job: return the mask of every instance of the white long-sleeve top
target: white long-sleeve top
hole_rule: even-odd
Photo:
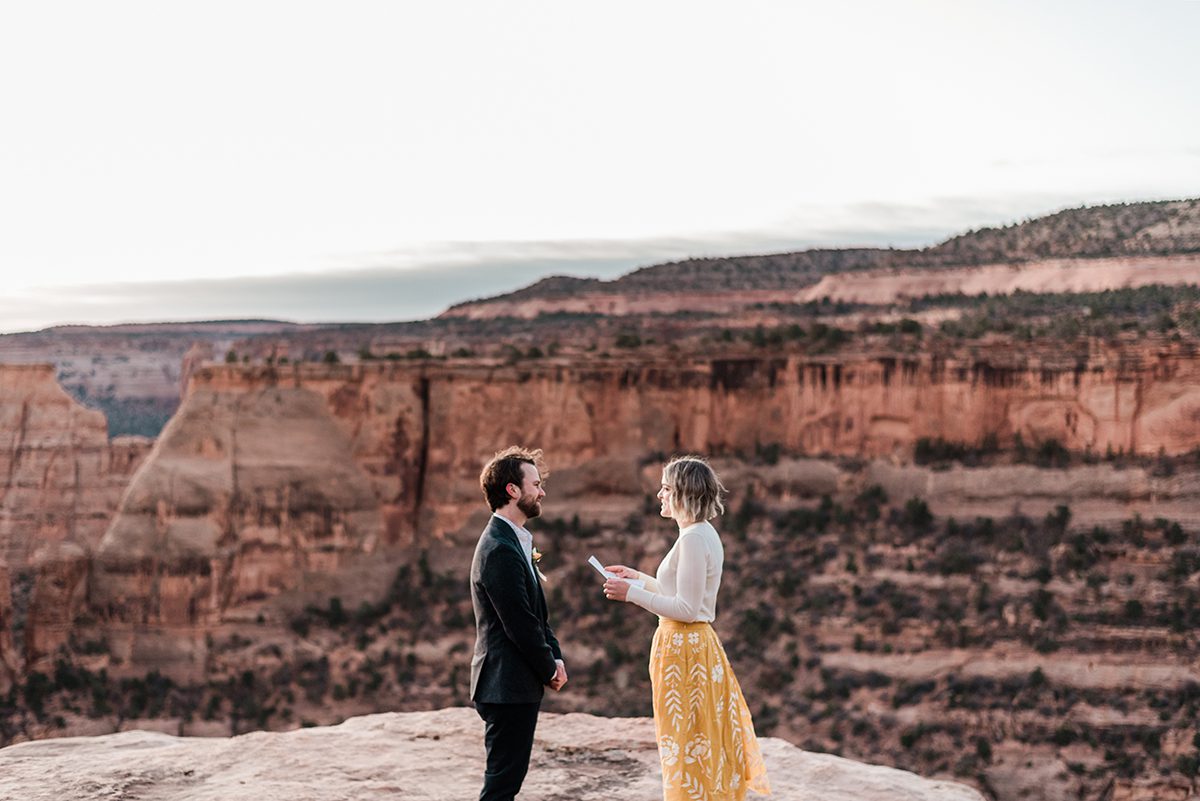
[[[677,540],[660,564],[654,577],[639,572],[639,578],[645,581],[645,589],[630,587],[626,600],[662,617],[684,622],[712,622],[715,618],[716,601],[723,568],[723,547],[717,530],[709,522],[700,522],[681,529]]]

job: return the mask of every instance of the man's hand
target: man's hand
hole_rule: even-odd
[[[617,601],[625,601],[631,585],[625,579],[609,579],[605,581],[603,589],[606,598]]]
[[[639,571],[623,565],[612,565],[610,566],[605,566],[605,570],[618,576],[624,579],[635,580],[639,578]]]
[[[561,691],[562,687],[567,683],[568,679],[564,661],[562,660],[556,660],[556,671],[555,675],[548,686],[555,691]]]

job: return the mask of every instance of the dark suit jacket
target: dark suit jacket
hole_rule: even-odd
[[[479,539],[471,567],[471,592],[477,629],[476,643],[471,665],[471,699],[486,703],[533,703],[541,700],[545,685],[551,681],[556,671],[555,659],[562,659],[559,644],[549,625],[545,597],[512,527],[494,515]]]

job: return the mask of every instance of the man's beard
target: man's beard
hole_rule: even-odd
[[[529,519],[538,517],[541,513],[541,506],[539,501],[535,495],[524,495],[517,502],[517,508]]]

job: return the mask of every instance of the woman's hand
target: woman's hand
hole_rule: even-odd
[[[622,579],[607,579],[604,585],[604,594],[607,599],[617,601],[625,601],[629,592],[630,584],[626,581]]]
[[[605,566],[605,570],[618,576],[625,579],[635,580],[639,578],[639,571],[629,567],[621,565],[613,565],[609,566]]]

